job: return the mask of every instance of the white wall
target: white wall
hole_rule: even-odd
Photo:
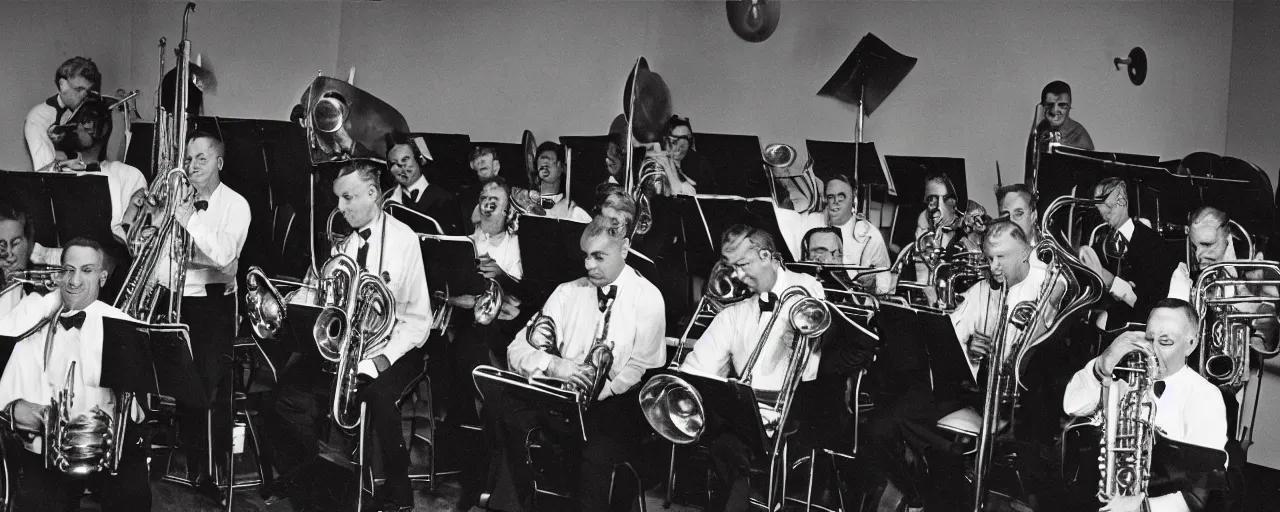
[[[190,19],[193,47],[220,78],[217,95],[206,95],[206,112],[213,115],[283,119],[317,69],[345,79],[348,67],[357,67],[356,84],[397,106],[416,130],[469,133],[476,140],[516,141],[526,127],[542,139],[571,134],[601,134],[621,108],[622,83],[633,59],[642,53],[669,84],[677,113],[690,116],[697,131],[759,134],[763,142],[787,142],[801,147],[805,138],[851,140],[857,114],[851,107],[814,94],[867,31],[873,32],[899,51],[920,58],[918,65],[866,124],[866,137],[888,154],[955,156],[967,158],[971,195],[988,205],[997,160],[1010,181],[1021,177],[1023,145],[1040,87],[1052,79],[1065,79],[1075,88],[1074,116],[1088,127],[1100,149],[1178,157],[1195,150],[1224,150],[1233,7],[1230,2],[786,2],[777,32],[765,43],[744,43],[730,32],[721,2],[417,2],[247,1],[205,0]],[[144,89],[141,105],[147,112],[157,77],[155,43],[162,34],[173,44],[179,37],[183,1],[120,1],[120,10],[82,2],[43,4],[5,1],[22,15],[6,18],[27,45],[52,28],[55,14],[83,4],[100,7],[90,16],[114,27],[61,43],[70,49],[114,44],[102,62],[111,91],[128,68],[128,88]],[[1144,46],[1153,62],[1146,86],[1134,87],[1110,62],[1136,45]],[[9,120],[51,92],[31,77],[10,85]],[[19,128],[8,123],[1,132],[0,166],[24,162]],[[18,55],[22,68],[49,75],[59,59],[52,55]]]

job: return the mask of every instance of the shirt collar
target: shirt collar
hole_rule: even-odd
[[[769,293],[773,293],[776,297],[781,297],[783,292],[790,287],[792,279],[790,277],[790,272],[785,269],[786,268],[779,267],[774,286],[769,291]]]
[[[1126,241],[1131,241],[1133,236],[1134,230],[1135,228],[1133,218],[1131,217],[1119,228],[1119,232],[1125,237]]]
[[[429,184],[424,175],[420,175],[418,179],[406,189],[401,185],[402,193],[406,193],[416,190],[421,194],[421,191],[423,191],[427,188]]]
[[[618,277],[612,282],[601,288],[606,290],[608,286],[616,286],[620,289],[626,287],[632,280],[637,273],[628,265],[624,264],[624,266]]]

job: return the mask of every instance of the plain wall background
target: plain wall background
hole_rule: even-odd
[[[786,142],[801,148],[805,139],[852,140],[856,109],[815,93],[865,34],[872,31],[897,50],[920,59],[915,68],[866,123],[865,140],[876,142],[882,154],[966,157],[971,196],[991,207],[997,160],[1007,181],[1021,180],[1024,144],[1041,86],[1054,79],[1067,80],[1075,90],[1073,117],[1086,124],[1100,149],[1178,157],[1197,150],[1222,152],[1226,146],[1233,17],[1231,2],[859,2],[785,2],[778,30],[764,43],[746,43],[729,30],[721,1],[570,2],[517,1],[427,2],[385,0],[378,2],[205,0],[191,16],[192,48],[219,77],[217,95],[206,95],[206,114],[283,120],[316,71],[346,79],[349,67],[356,67],[356,84],[398,107],[415,130],[466,133],[475,139],[517,142],[521,131],[531,129],[540,140],[566,135],[603,133],[621,108],[622,84],[634,58],[644,54],[670,87],[676,113],[691,117],[696,131],[757,134],[763,143]],[[0,114],[11,121],[0,126],[0,168],[29,168],[20,130],[24,111],[53,92],[47,78],[61,59],[77,52],[94,57],[106,76],[104,90],[141,88],[139,107],[150,116],[157,70],[156,41],[164,35],[172,47],[180,37],[183,1],[121,1],[111,2],[2,2],[12,43],[31,50],[6,53],[9,98]],[[1135,88],[1110,60],[1141,44],[1152,60],[1147,84]],[[72,37],[58,27],[61,13],[79,11],[95,29]]]

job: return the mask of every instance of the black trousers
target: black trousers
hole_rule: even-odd
[[[592,403],[584,418],[586,441],[569,432],[568,420],[550,414],[545,410],[502,396],[487,399],[484,409],[485,440],[490,453],[489,488],[494,490],[491,505],[502,507],[504,499],[518,501],[507,511],[530,510],[533,494],[533,469],[527,460],[526,441],[531,430],[539,428],[543,444],[560,447],[571,458],[577,454],[571,477],[574,510],[589,512],[612,510],[630,510],[638,490],[622,483],[632,477],[621,471],[612,503],[609,497],[614,465],[638,460],[640,441],[649,431],[640,409],[638,400],[639,388],[631,391]],[[464,476],[464,493],[466,489],[465,479],[477,477],[473,474]],[[503,474],[509,475],[509,480],[499,478]]]
[[[871,471],[871,482],[877,483],[887,479],[903,493],[907,502],[916,506],[923,505],[941,510],[950,510],[957,502],[949,501],[964,495],[963,491],[945,485],[950,481],[963,481],[964,465],[962,456],[951,453],[949,440],[942,436],[935,426],[938,420],[980,398],[972,396],[960,397],[954,400],[937,400],[927,385],[910,385],[898,396],[877,398],[877,408],[869,421],[868,436],[863,446],[868,462],[864,467]],[[918,457],[928,459],[928,470],[921,464],[909,465],[906,459],[906,449]]]
[[[212,406],[212,437],[216,463],[222,460],[230,450],[231,430],[232,380],[230,376],[232,360],[232,348],[235,331],[236,313],[235,295],[225,295],[223,285],[210,285],[210,295],[206,297],[183,297],[182,321],[189,326],[193,362],[199,374],[200,380]],[[179,406],[178,414],[180,438],[187,461],[188,475],[199,476],[211,472],[206,463],[208,455],[206,441],[209,437],[208,409]]]
[[[126,431],[126,442],[116,474],[100,473],[87,478],[73,478],[56,469],[46,469],[43,455],[33,453],[23,448],[20,443],[7,443],[6,448],[14,475],[10,491],[15,493],[14,511],[59,512],[75,512],[80,510],[80,502],[87,484],[101,484],[101,509],[105,512],[134,512],[151,510],[152,498],[148,475],[147,456],[143,440],[148,437],[141,426],[131,423]]]
[[[318,354],[309,353],[295,361],[287,368],[280,381],[266,428],[276,467],[285,481],[302,482],[307,478],[318,459],[319,449],[318,427],[330,409],[335,376],[322,372]],[[409,450],[401,429],[401,415],[396,403],[424,368],[424,347],[408,351],[377,378],[357,391],[357,401],[367,403],[369,427],[380,446],[386,483],[378,489],[380,496],[402,506],[414,504],[408,474]]]

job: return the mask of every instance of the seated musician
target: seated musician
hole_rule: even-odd
[[[356,232],[340,245],[333,248],[333,254],[349,255],[364,271],[383,278],[394,299],[396,321],[391,330],[388,341],[380,350],[365,353],[357,367],[359,375],[355,402],[368,405],[368,428],[378,440],[386,483],[379,486],[377,498],[384,510],[411,510],[414,502],[408,474],[409,454],[401,429],[401,414],[396,404],[407,385],[423,371],[424,349],[431,325],[430,297],[418,238],[409,227],[381,211],[379,177],[384,170],[380,165],[364,161],[353,161],[340,169],[333,186],[339,210]],[[274,405],[274,418],[267,422],[280,477],[271,490],[273,502],[291,494],[296,506],[303,498],[297,486],[313,475],[309,469],[319,462],[319,440],[315,429],[330,407],[317,405],[331,403],[333,377],[323,372],[319,354],[309,347],[300,347],[281,376]],[[304,301],[314,298],[300,292],[293,300]]]
[[[429,154],[421,151],[417,143],[421,141],[404,134],[396,133],[389,136],[390,142],[387,157],[388,167],[397,185],[387,192],[385,200],[397,202],[417,212],[430,217],[436,221],[445,232],[440,234],[460,234],[464,232],[460,223],[461,210],[452,194],[437,184],[433,185],[428,182],[425,170],[431,168],[432,160]]]
[[[469,166],[476,175],[477,180],[473,183],[468,180],[455,191],[464,217],[472,222],[463,228],[472,229],[475,224],[479,222],[479,217],[476,208],[481,186],[499,175],[501,168],[501,162],[498,158],[496,149],[489,146],[476,146],[471,152],[469,160]]]
[[[626,151],[621,139],[626,135],[615,133],[610,135],[607,143],[605,163],[608,176],[603,183],[618,185],[623,185],[625,180],[623,174],[625,170],[625,165]]]
[[[927,503],[945,509],[946,499],[957,499],[960,494],[956,488],[945,487],[939,477],[964,473],[963,462],[950,454],[950,441],[939,434],[934,426],[942,417],[968,405],[980,409],[980,398],[964,389],[955,399],[938,400],[929,386],[929,376],[921,379],[910,379],[910,386],[883,406],[877,402],[876,418],[872,422],[869,455],[874,462],[871,466],[879,469],[911,508],[923,506]],[[999,303],[1000,291],[988,280],[982,280],[964,292],[958,308],[949,315],[962,349],[968,358],[973,378],[976,382],[981,361],[994,350],[991,338],[999,330],[1002,306],[1012,307],[1020,302],[1037,300],[1046,271],[1030,265],[1030,247],[1026,236],[1016,224],[1006,220],[989,225],[983,248],[993,280],[1009,290],[1004,304]],[[919,476],[905,463],[903,445],[915,455],[929,457],[929,475]],[[1017,330],[1007,329],[1006,340],[1014,337]]]
[[[933,174],[925,178],[924,193],[926,209],[918,215],[915,240],[920,240],[922,235],[929,233],[936,235],[929,238],[927,247],[917,247],[917,260],[922,256],[937,257],[954,254],[965,250],[967,237],[960,236],[962,215],[957,206],[958,196],[950,179],[943,174]],[[928,266],[921,262],[914,264],[916,273],[915,281],[922,284],[928,284]]]
[[[851,180],[845,175],[836,175],[825,183],[826,205],[822,212],[802,213],[775,207],[781,228],[791,231],[789,235],[793,249],[803,245],[804,236],[815,227],[829,226],[840,232],[843,258],[836,263],[886,268],[892,265],[883,236],[878,228],[857,215],[857,194]],[[876,293],[889,293],[892,283],[892,275],[887,272],[864,275],[856,280],[867,290]],[[857,273],[849,270],[848,277],[855,278]],[[794,251],[798,254],[804,251]]]
[[[47,170],[57,157],[54,140],[55,136],[60,139],[63,135],[54,133],[54,128],[68,121],[75,110],[101,86],[102,76],[95,63],[90,59],[77,56],[64,61],[57,69],[54,82],[59,92],[32,108],[25,118],[24,134],[34,170]]]
[[[1039,241],[1039,217],[1036,209],[1037,201],[1036,195],[1026,184],[1013,184],[1000,187],[996,190],[996,197],[999,208],[998,212],[1001,217],[1006,217],[1011,221],[1019,226],[1027,236],[1029,244],[1034,248]],[[1031,257],[1031,265],[1044,269],[1046,265],[1033,250]]]
[[[668,121],[663,147],[669,160],[664,160],[673,164],[674,169],[668,169],[667,182],[672,185],[670,195],[694,195],[700,182],[703,191],[715,190],[712,172],[694,148],[694,136],[689,119],[673,115]],[[661,156],[663,149],[657,149],[657,154]]]
[[[566,171],[565,148],[561,145],[547,140],[538,146],[537,153],[535,174],[530,178],[530,184],[544,202],[553,202],[554,206],[545,210],[545,215],[554,218],[572,220],[580,222],[590,222],[591,218],[587,212],[574,203],[566,194],[565,187],[567,178]]]
[[[1113,371],[1125,356],[1136,351],[1147,354],[1149,361],[1160,363],[1153,387],[1142,400],[1155,403],[1154,426],[1160,433],[1156,441],[1157,446],[1170,440],[1215,450],[1222,450],[1227,441],[1227,417],[1221,393],[1185,363],[1198,344],[1198,316],[1186,301],[1171,298],[1156,301],[1150,314],[1145,332],[1125,332],[1115,339],[1102,354],[1075,373],[1068,386],[1063,401],[1065,413],[1075,416],[1106,414],[1102,399],[1108,386],[1128,385],[1114,380]],[[1118,512],[1148,510],[1152,512],[1203,510],[1208,492],[1214,490],[1213,478],[1200,478],[1193,475],[1180,482],[1162,482],[1152,479],[1148,488],[1150,495],[1112,498],[1103,510]],[[1174,473],[1162,469],[1162,464],[1171,464],[1157,456],[1150,463],[1154,475]],[[1090,497],[1098,489],[1092,482],[1083,482]]]
[[[123,312],[98,300],[98,293],[111,269],[105,265],[102,245],[85,238],[76,238],[67,243],[62,254],[64,270],[56,293],[28,296],[9,314],[0,316],[0,335],[17,336],[55,314],[56,319],[17,343],[0,378],[0,401],[10,422],[7,426],[22,432],[42,432],[51,400],[66,386],[69,367],[75,363],[72,414],[78,415],[97,407],[110,414],[115,411],[115,397],[111,390],[101,387],[104,317],[131,320]],[[10,472],[10,492],[15,494],[14,510],[62,512],[78,511],[87,481],[45,466],[44,451],[50,448],[48,439],[24,438],[26,449],[7,453]],[[144,435],[135,421],[141,418],[136,409],[126,430],[123,453],[115,474],[96,473],[88,481],[101,480],[101,500],[102,510],[127,512],[151,510],[152,500],[148,476],[148,457],[143,443]]]
[[[521,375],[543,377],[572,383],[580,389],[589,389],[597,370],[584,362],[592,346],[601,341],[612,346],[612,367],[598,370],[608,372],[598,396],[588,397],[590,404],[584,416],[586,440],[576,451],[581,456],[573,491],[573,509],[590,512],[609,510],[610,478],[616,464],[637,460],[640,440],[649,432],[638,402],[639,383],[645,371],[661,366],[664,359],[665,308],[663,298],[656,287],[624,262],[630,245],[622,226],[608,217],[596,216],[586,228],[581,238],[586,276],[558,286],[540,311],[555,323],[550,332],[539,330],[535,337],[550,335],[561,356],[535,349],[528,340],[530,327],[522,328],[506,350],[511,369]],[[526,462],[525,440],[534,427],[566,444],[574,440],[563,432],[563,421],[527,404],[510,401],[484,404],[486,440],[494,456],[493,463],[508,465],[519,509],[529,510],[532,496],[532,469]],[[630,508],[630,500],[616,495],[612,501]],[[494,500],[498,500],[504,488],[495,489]],[[597,339],[607,327],[604,341]]]
[[[1091,247],[1081,247],[1080,261],[1102,277],[1104,285],[1108,287],[1111,298],[1103,318],[1099,319],[1099,328],[1114,329],[1128,322],[1140,322],[1148,315],[1153,304],[1168,295],[1169,276],[1175,267],[1160,234],[1143,222],[1136,221],[1131,215],[1129,196],[1126,182],[1113,177],[1101,180],[1094,188],[1093,197],[1100,202],[1096,207],[1107,226],[1103,231],[1105,235]]]
[[[12,272],[25,271],[29,267],[31,253],[34,246],[35,228],[28,213],[14,203],[0,199],[0,274],[8,277]],[[5,317],[27,294],[24,286],[17,286],[0,296],[0,318]],[[6,286],[6,279],[0,279],[0,293]]]
[[[499,176],[486,182],[480,192],[479,205],[481,221],[470,238],[474,241],[478,258],[478,270],[485,278],[496,280],[507,298],[496,320],[510,320],[517,315],[520,302],[512,294],[523,274],[518,236],[511,231],[512,210],[509,202],[510,188],[505,179]],[[515,331],[504,322],[488,325],[460,325],[454,341],[454,349],[458,378],[470,383],[472,369],[479,365],[505,366],[505,357],[494,357],[505,354],[505,349]],[[476,307],[477,295],[465,294],[449,297],[449,304],[470,311]],[[474,396],[474,385],[462,385],[466,397]]]
[[[739,376],[756,347],[780,297],[788,288],[799,286],[815,298],[825,297],[822,286],[814,277],[789,271],[782,266],[773,238],[765,231],[739,224],[728,228],[721,237],[721,262],[733,269],[733,278],[745,285],[756,296],[727,307],[717,314],[680,367],[681,372],[724,377],[731,371]],[[717,418],[708,418],[707,432],[703,437],[710,445],[717,483],[709,511],[747,511],[751,454],[747,445]],[[789,327],[774,328],[751,371],[751,385],[762,400],[770,401],[769,396],[776,395],[782,386],[791,354]],[[817,376],[821,357],[815,343],[807,366],[803,371],[803,381],[813,381]],[[777,414],[768,415],[762,410],[766,423],[777,421]],[[778,324],[788,325],[787,319],[779,319]]]

